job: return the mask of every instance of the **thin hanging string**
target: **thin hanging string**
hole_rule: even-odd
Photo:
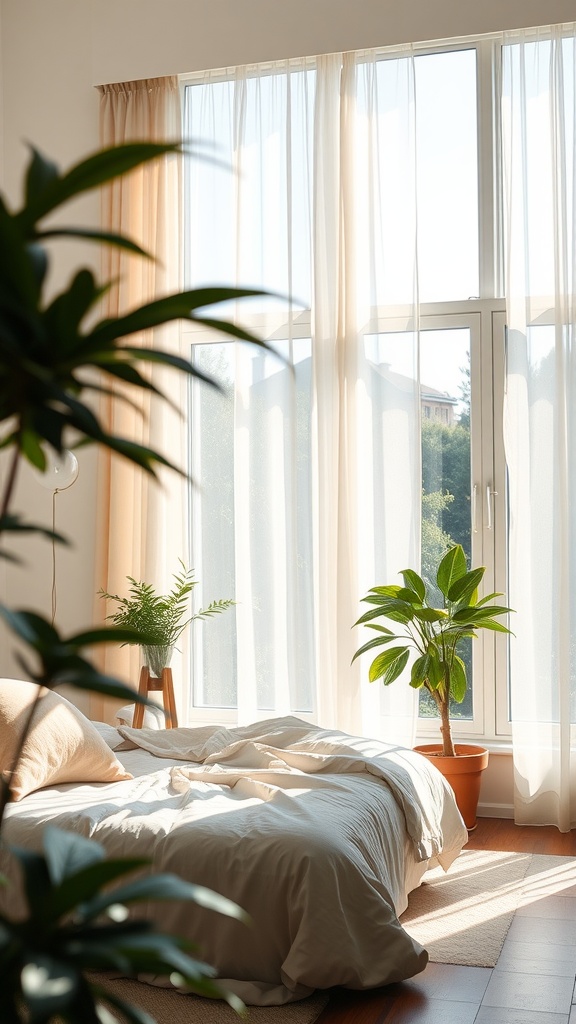
[[[56,543],[55,539],[56,511],[56,496],[59,489],[54,489],[52,496],[52,577],[51,600],[51,624],[53,627],[55,623],[57,604],[56,571]]]

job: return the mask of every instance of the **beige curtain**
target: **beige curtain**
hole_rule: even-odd
[[[172,573],[179,569],[178,558],[187,562],[186,515],[170,518],[170,509],[186,507],[186,485],[176,473],[162,472],[159,484],[123,459],[102,450],[99,459],[99,528],[96,583],[110,593],[127,593],[126,575],[151,582],[163,592],[170,588]],[[148,260],[135,257],[111,247],[104,254],[104,279],[117,282],[107,297],[107,315],[114,316],[180,288],[180,165],[177,157],[168,157],[145,166],[119,179],[103,193],[102,226],[131,238],[156,258]],[[181,138],[179,89],[176,77],[172,77],[101,86],[101,145],[105,147],[133,140],[174,141]],[[186,444],[183,417],[166,402],[130,391],[130,401],[103,399],[101,411],[105,424],[114,433],[154,447],[179,466],[185,467]],[[102,652],[103,669],[136,686],[139,673],[139,650],[135,647],[111,647]],[[149,374],[154,384],[170,397],[176,407],[184,410],[187,386],[180,373],[156,368]],[[180,330],[177,322],[143,336],[132,336],[129,342],[180,352]],[[172,664],[180,721],[184,703],[184,652],[176,653]],[[92,698],[91,717],[112,721],[119,703]],[[114,609],[101,599],[97,600],[97,620]]]

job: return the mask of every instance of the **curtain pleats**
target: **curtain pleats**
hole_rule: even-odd
[[[215,564],[233,549],[236,629],[230,628],[229,664],[236,664],[237,692],[231,698],[242,721],[273,713],[309,713],[322,724],[410,743],[414,730],[416,693],[401,682],[389,688],[367,683],[367,661],[350,663],[360,638],[351,627],[361,612],[360,598],[376,583],[393,581],[402,567],[419,565],[421,497],[416,246],[415,98],[413,56],[408,49],[389,75],[375,54],[337,54],[269,66],[230,69],[186,90],[185,131],[193,137],[218,140],[218,154],[233,172],[194,167],[189,170],[189,285],[207,284],[215,275],[294,298],[294,304],[261,303],[256,329],[287,357],[293,373],[240,345],[230,372],[234,488],[225,507],[212,494],[210,466],[216,460],[205,453],[198,516],[204,527],[193,557],[203,577],[225,578]],[[395,388],[387,372],[386,345],[379,345],[378,308],[391,300],[401,304],[400,329],[407,373],[404,389]],[[230,547],[210,542],[215,510],[234,524]],[[399,195],[383,200],[378,184],[386,167],[399,183]],[[226,704],[226,678],[211,699]],[[401,257],[390,255],[395,242],[400,242]],[[252,310],[236,310],[241,322]],[[206,353],[206,368],[217,363]],[[391,238],[390,221],[400,236]]]
[[[157,482],[121,458],[104,450],[99,457],[98,584],[107,592],[127,595],[127,576],[153,583],[161,594],[172,587],[172,573],[180,571],[179,558],[188,561],[187,498],[182,476],[160,470]],[[181,191],[179,158],[171,156],[158,159],[113,182],[102,194],[102,226],[137,241],[154,258],[144,259],[109,246],[104,255],[104,279],[114,283],[106,298],[108,315],[115,316],[180,288]],[[186,407],[186,382],[173,371],[155,368],[148,374],[153,384],[170,397],[172,405],[147,394],[124,393],[121,386],[115,385],[121,399],[103,398],[101,411],[108,430],[159,450],[175,465],[186,470],[186,427],[181,413]],[[181,137],[179,86],[175,77],[101,86],[101,145],[105,147],[129,141],[179,141]],[[105,652],[104,669],[138,686],[139,649],[132,647],[111,647]],[[132,343],[181,353],[179,323],[128,339]],[[181,659],[188,656],[176,652],[173,664],[179,714],[183,714],[187,703]],[[94,716],[110,718],[117,704],[92,707]],[[96,610],[99,618],[110,611],[100,599]]]

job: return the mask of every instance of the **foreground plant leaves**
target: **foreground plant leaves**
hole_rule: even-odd
[[[125,396],[83,372],[94,367],[113,383],[121,382],[139,390],[161,393],[139,369],[144,364],[160,364],[213,383],[190,362],[171,352],[122,343],[125,337],[177,320],[193,320],[227,335],[269,348],[267,344],[234,323],[207,315],[207,310],[222,303],[262,294],[258,290],[221,287],[205,287],[168,295],[118,317],[104,319],[87,329],[84,323],[110,285],[97,282],[90,268],[79,268],[66,288],[47,301],[42,293],[50,261],[43,240],[58,237],[73,237],[120,248],[149,259],[149,255],[127,237],[95,229],[43,227],[41,221],[71,199],[109,182],[148,161],[181,152],[181,145],[133,142],[94,153],[64,173],[34,148],[26,174],[24,207],[13,213],[0,198],[0,420],[10,424],[1,446],[11,446],[38,469],[44,469],[43,442],[61,452],[69,428],[76,430],[79,442],[96,442],[112,450],[154,475],[159,464],[176,468],[159,452],[108,432],[87,398],[101,390],[122,401]]]
[[[172,977],[198,995],[225,999],[238,1013],[245,1009],[241,1001],[214,982],[214,969],[197,958],[193,944],[157,931],[151,922],[128,915],[127,906],[145,900],[187,900],[247,923],[248,917],[239,907],[217,894],[171,875],[141,875],[149,865],[147,858],[107,859],[104,848],[97,842],[50,826],[46,827],[42,854],[17,848],[10,849],[21,867],[28,914],[16,923],[0,913],[0,1020],[5,1024],[47,1024],[57,1016],[69,1024],[100,1024],[107,1019],[103,1001],[124,1014],[125,1019],[136,1024],[153,1024],[153,1018],[106,991],[105,983],[92,982],[85,972],[118,971],[131,978],[142,972]],[[110,886],[138,870],[138,877],[120,885]]]
[[[47,298],[44,289],[51,266],[45,240],[69,237],[117,247],[147,260],[153,257],[123,235],[80,227],[54,227],[43,220],[83,193],[106,184],[149,161],[180,153],[180,144],[138,142],[98,151],[64,172],[34,148],[25,174],[23,207],[13,212],[0,196],[0,448],[8,448],[8,468],[0,501],[0,536],[34,531],[61,540],[43,527],[26,523],[10,509],[21,459],[44,471],[46,445],[60,453],[72,434],[75,446],[98,443],[154,476],[160,465],[178,470],[160,452],[110,432],[94,409],[98,395],[137,406],[137,397],[152,392],[164,398],[145,373],[154,363],[217,385],[179,355],[138,346],[131,336],[175,320],[191,319],[231,337],[270,347],[242,327],[213,317],[212,308],[223,302],[261,294],[251,289],[203,288],[164,297],[122,316],[94,323],[94,315],[111,282],[98,282],[89,268],[78,267],[67,287]],[[0,1024],[46,1024],[56,1016],[69,1024],[107,1024],[116,1018],[101,1004],[105,994],[90,984],[83,971],[112,968],[126,972],[176,973],[198,993],[223,996],[239,1011],[243,1004],[217,989],[211,968],[195,959],[188,943],[157,933],[147,921],[118,917],[108,887],[135,869],[145,869],[141,861],[106,861],[101,847],[81,845],[87,841],[47,828],[44,853],[14,851],[24,873],[29,916],[16,922],[0,916]],[[97,671],[84,656],[83,649],[100,643],[150,643],[143,632],[106,628],[65,636],[34,611],[0,608],[0,616],[28,653],[16,655],[25,676],[48,689],[63,684],[153,706],[120,681]],[[128,903],[142,899],[187,899],[224,913],[242,913],[212,894],[167,876],[128,881],[114,897]],[[106,1004],[122,1011],[124,1019],[135,1024],[151,1024],[150,1016],[107,995]],[[0,823],[10,795],[8,775],[0,780]],[[19,741],[22,752],[31,715]],[[0,557],[15,558],[9,550],[1,548]]]

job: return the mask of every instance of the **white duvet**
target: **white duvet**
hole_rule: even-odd
[[[115,752],[136,778],[112,784],[63,785],[35,793],[9,808],[6,841],[39,847],[43,826],[49,822],[99,839],[111,854],[149,856],[158,870],[170,871],[222,893],[247,910],[253,922],[250,927],[190,904],[151,904],[137,911],[155,919],[162,928],[195,940],[204,958],[216,967],[220,978],[248,1003],[275,1004],[305,997],[315,989],[339,985],[361,990],[412,977],[426,966],[427,954],[402,928],[397,918],[407,906],[407,893],[418,884],[431,859],[447,869],[468,838],[449,786],[430,762],[411,750],[311,726],[291,716],[230,730],[214,727],[160,731],[120,728]]]

